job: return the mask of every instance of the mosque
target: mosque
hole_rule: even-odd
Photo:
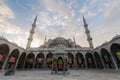
[[[102,45],[95,48],[94,48],[91,35],[90,36],[90,32],[88,28],[88,24],[87,24],[85,19],[83,15],[83,19],[85,31],[85,35],[86,33],[88,44],[89,42],[89,47],[82,47],[75,42],[75,38],[71,39],[67,39],[62,37],[56,37],[55,39],[51,39],[45,40],[45,41],[42,46],[41,44],[39,47],[34,48],[30,47],[33,39],[34,31],[36,27],[37,16],[36,16],[32,25],[32,30],[31,28],[30,33],[27,44],[26,49],[25,49],[21,47],[16,44],[9,41],[5,38],[1,36],[0,39],[0,70],[9,69],[25,70],[26,69],[50,69],[54,67],[54,61],[52,60],[56,60],[57,62],[58,71],[64,68],[67,69],[62,64],[66,62],[67,67],[69,67],[69,69],[119,69],[120,67],[120,35],[118,35],[114,36],[111,40],[102,44]]]

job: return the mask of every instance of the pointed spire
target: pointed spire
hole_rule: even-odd
[[[76,41],[74,36],[73,35],[74,47],[76,47]]]
[[[34,20],[34,23],[33,23],[35,26],[37,19],[37,14]]]
[[[30,33],[26,47],[26,49],[30,48],[31,44],[33,40],[33,37],[36,25],[37,18],[37,14],[32,25],[32,27],[30,31]]]
[[[83,15],[83,20],[84,24],[87,24],[85,18],[83,14],[82,17]]]
[[[75,39],[74,35],[73,37],[73,41],[76,42]]]
[[[90,32],[88,28],[88,24],[87,24],[84,16],[82,15],[83,16],[83,20],[85,31],[87,38],[87,40],[89,44],[90,48],[92,48],[93,50],[94,46],[93,48],[92,38],[90,34]]]

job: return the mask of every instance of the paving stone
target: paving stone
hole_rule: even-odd
[[[60,75],[55,74],[51,74],[51,71],[49,70],[34,70],[36,71],[30,70],[32,71],[15,71],[15,75],[6,77],[7,76],[2,75],[4,74],[4,72],[0,72],[0,80],[120,80],[120,75],[119,77],[120,71],[117,71],[111,70],[112,71],[108,70],[109,71],[105,70],[100,70],[102,71],[96,70],[72,70],[68,71],[70,72],[70,74],[65,76],[66,75],[58,74]]]

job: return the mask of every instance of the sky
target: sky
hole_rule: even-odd
[[[107,41],[109,41],[115,36],[120,34],[120,0],[0,0],[0,36],[4,37],[11,42],[16,43],[16,44],[25,48],[27,43],[27,40],[29,36],[30,29],[32,28],[32,24],[36,15],[38,16],[38,19],[36,24],[37,26],[35,30],[31,47],[37,47],[43,44],[46,36],[46,39],[53,39],[57,37],[63,37],[67,39],[69,39],[69,38],[73,40],[73,36],[75,37],[76,43],[83,47],[88,47],[87,36],[86,38],[85,30],[83,26],[82,15],[84,15],[86,19],[86,21],[90,30],[91,37],[93,38],[93,43],[95,47],[100,45]]]

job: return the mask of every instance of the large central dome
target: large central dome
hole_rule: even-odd
[[[58,37],[52,40],[50,38],[47,42],[46,41],[44,45],[40,46],[41,47],[53,48],[56,47],[62,47],[71,48],[76,46],[75,42],[74,42],[70,39],[66,39],[62,37]]]

